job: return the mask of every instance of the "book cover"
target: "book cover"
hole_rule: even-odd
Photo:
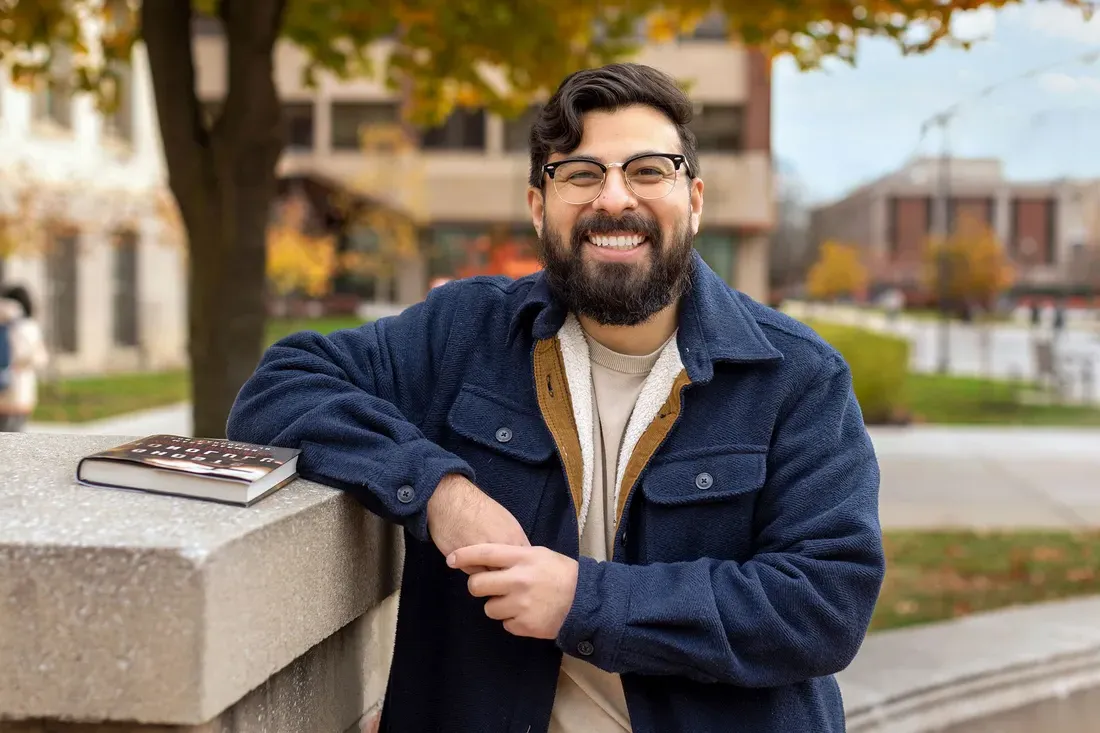
[[[142,490],[238,503],[248,504],[281,487],[296,475],[296,465],[301,449],[266,446],[220,439],[196,438],[157,433],[83,457],[77,465],[77,480],[85,484]],[[216,489],[219,484],[226,488]]]
[[[231,481],[251,482],[262,478],[298,455],[301,450],[203,438],[191,438],[163,434],[149,436],[87,456],[81,461],[94,459],[127,461],[151,467],[194,474]]]

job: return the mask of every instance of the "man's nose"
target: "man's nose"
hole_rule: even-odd
[[[596,200],[593,205],[595,209],[605,211],[612,215],[617,215],[623,212],[637,207],[637,198],[628,186],[621,168],[614,167],[608,169],[601,194]]]

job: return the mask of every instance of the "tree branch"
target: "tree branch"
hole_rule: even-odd
[[[186,210],[191,204],[179,195],[181,191],[194,191],[203,185],[204,166],[208,164],[209,137],[203,122],[195,88],[195,75],[191,33],[191,0],[156,0],[141,3],[141,31],[147,48],[156,108],[166,159],[170,186],[175,193],[183,214],[190,220],[194,212]]]

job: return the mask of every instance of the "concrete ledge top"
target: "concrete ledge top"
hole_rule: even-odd
[[[392,593],[400,560],[399,534],[340,492],[300,479],[249,508],[135,492],[80,486],[73,477],[80,457],[134,437],[0,434],[0,661],[0,719],[57,718],[76,720],[125,720],[169,724],[206,723],[287,664]]]
[[[1100,597],[1090,597],[1003,609],[940,623],[870,634],[851,666],[838,676],[845,701],[849,733],[915,733],[938,730],[1033,703],[1100,686]]]

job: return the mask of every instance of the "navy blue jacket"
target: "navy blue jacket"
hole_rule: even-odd
[[[559,336],[567,317],[539,274],[516,281],[482,277],[445,284],[399,315],[333,334],[297,333],[271,346],[236,401],[228,422],[229,439],[303,448],[299,465],[302,476],[348,491],[372,511],[405,528],[406,548],[395,652],[383,711],[382,730],[399,732],[542,733],[548,726],[563,652],[621,675],[633,729],[639,733],[691,732],[820,733],[845,730],[842,702],[834,674],[848,665],[863,641],[883,579],[884,561],[878,513],[879,470],[844,360],[809,328],[731,289],[696,256],[692,288],[682,303],[676,342],[681,373],[635,449],[623,482],[612,562],[581,558],[574,604],[555,642],[511,636],[467,591],[465,573],[448,568],[427,534],[425,504],[445,473],[464,474],[516,516],[532,543],[578,558],[578,442]]]

